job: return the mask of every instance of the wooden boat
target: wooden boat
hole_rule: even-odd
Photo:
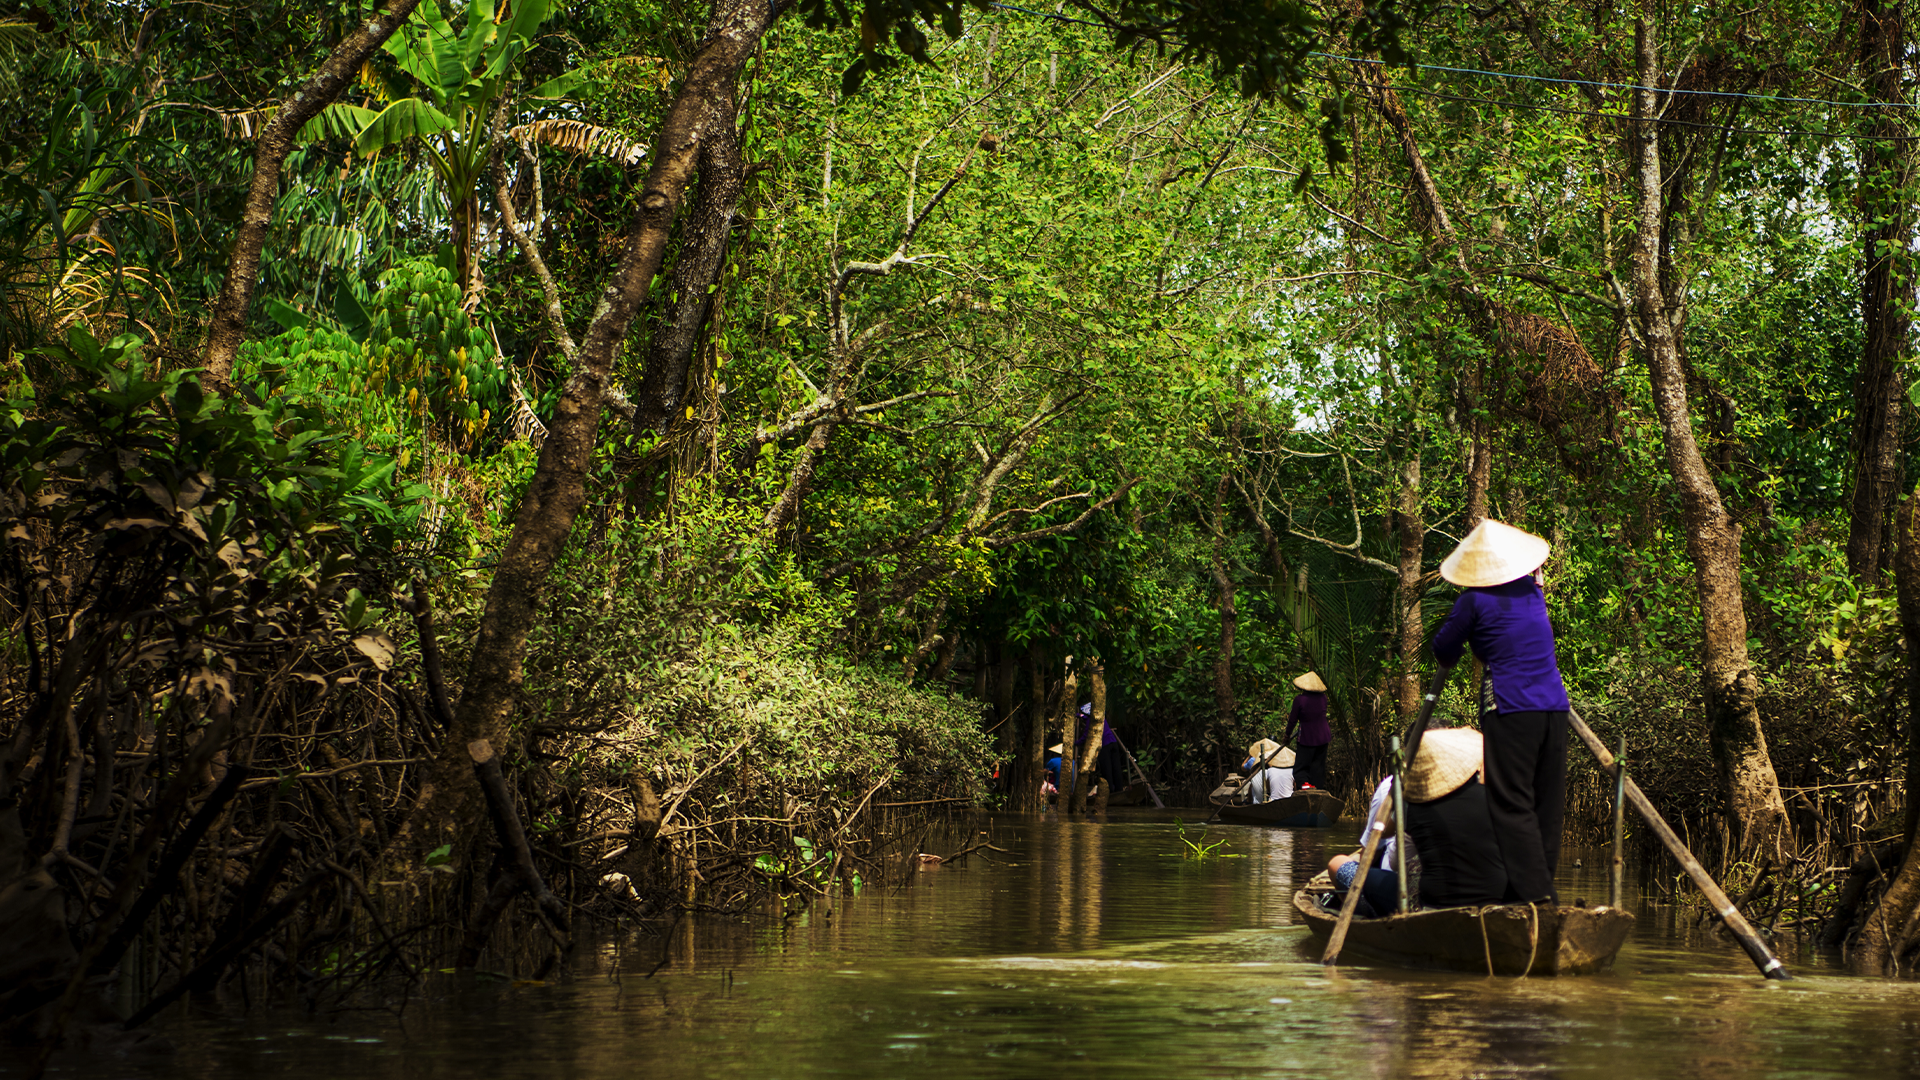
[[[1402,967],[1463,971],[1503,976],[1592,974],[1610,968],[1635,919],[1630,913],[1613,907],[1533,907],[1523,904],[1425,910],[1381,918],[1351,920],[1342,951]],[[1327,940],[1337,921],[1337,912],[1323,908],[1316,898],[1332,890],[1310,886],[1295,893],[1293,905],[1317,940]]]
[[[1343,800],[1323,790],[1309,789],[1284,798],[1261,804],[1243,804],[1223,803],[1219,805],[1218,816],[1221,821],[1239,824],[1290,827],[1325,827],[1333,825],[1339,818],[1344,806]]]

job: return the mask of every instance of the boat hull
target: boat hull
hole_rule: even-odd
[[[1285,827],[1329,827],[1338,821],[1344,807],[1343,800],[1322,790],[1313,789],[1267,803],[1239,805],[1228,804],[1219,806],[1218,816],[1221,821],[1238,824]]]
[[[1635,921],[1631,914],[1613,907],[1532,907],[1522,904],[1428,910],[1381,918],[1351,920],[1342,951],[1397,966],[1471,972],[1503,976],[1591,974],[1609,969]],[[1323,941],[1330,936],[1338,917],[1320,906],[1311,891],[1303,888],[1294,895],[1294,906],[1316,938]]]

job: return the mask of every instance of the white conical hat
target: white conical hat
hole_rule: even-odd
[[[1541,566],[1550,552],[1550,544],[1542,538],[1489,518],[1482,521],[1441,564],[1440,575],[1453,584],[1465,587],[1493,586],[1516,580]]]
[[[1327,685],[1316,673],[1311,671],[1296,678],[1292,681],[1295,687],[1303,691],[1322,692],[1327,691]]]
[[[1293,750],[1282,748],[1277,742],[1263,738],[1249,746],[1249,756],[1257,767],[1264,759],[1268,768],[1292,768],[1296,762]]]
[[[1416,757],[1408,771],[1405,793],[1408,800],[1418,803],[1433,801],[1458,789],[1482,769],[1484,748],[1481,731],[1469,728],[1430,729],[1423,734]]]

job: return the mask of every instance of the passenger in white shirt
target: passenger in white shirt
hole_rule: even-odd
[[[1264,803],[1288,797],[1294,793],[1293,767],[1295,760],[1294,752],[1270,740],[1262,738],[1249,747],[1249,756],[1240,768],[1253,771],[1247,786],[1251,802],[1257,804]]]

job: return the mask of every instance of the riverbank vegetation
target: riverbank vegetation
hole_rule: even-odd
[[[1485,515],[1550,537],[1549,594],[1574,702],[1608,741],[1625,736],[1638,782],[1755,901],[1878,969],[1920,943],[1915,665],[1920,573],[1906,468],[1913,186],[1906,23],[1877,0],[1813,9],[1223,8],[1142,2],[1036,11],[985,5],[547,2],[264,5],[242,26],[169,5],[27,5],[0,20],[10,107],[0,138],[0,335],[6,699],[0,755],[0,1019],[44,1043],[117,996],[136,1019],[251,970],[321,995],[437,962],[478,963],[502,922],[566,948],[580,918],[652,917],[879,877],[890,854],[873,814],[979,804],[1038,811],[1043,753],[1089,696],[1163,791],[1202,795],[1254,737],[1280,734],[1294,674],[1312,667],[1332,686],[1337,787],[1361,790],[1417,702],[1429,631],[1451,602],[1438,560]],[[1607,784],[1575,751],[1575,837],[1604,829]],[[1469,720],[1472,676],[1460,674],[1441,711]]]

